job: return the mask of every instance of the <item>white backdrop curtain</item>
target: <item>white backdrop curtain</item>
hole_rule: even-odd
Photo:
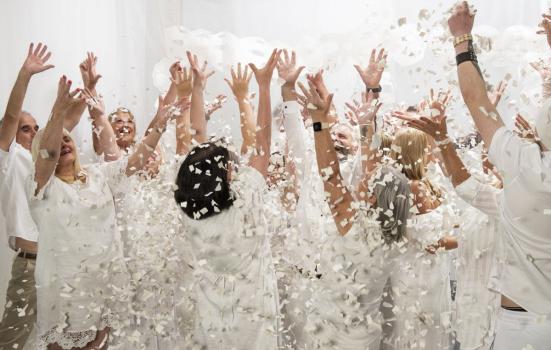
[[[382,45],[391,51],[383,83],[385,107],[401,103],[414,104],[427,93],[426,87],[445,88],[454,83],[453,53],[444,30],[444,12],[452,6],[453,0],[432,1],[420,0],[351,0],[341,1],[319,0],[96,0],[92,1],[74,0],[7,0],[0,2],[0,43],[2,50],[0,61],[0,108],[4,108],[19,68],[25,56],[28,43],[41,41],[48,44],[53,53],[52,61],[57,67],[32,79],[24,106],[44,126],[51,110],[59,76],[65,74],[81,86],[78,65],[88,51],[94,51],[100,58],[98,69],[104,77],[99,86],[109,111],[121,105],[129,108],[136,114],[140,134],[155,111],[156,96],[168,86],[167,68],[176,59],[184,59],[186,48],[209,60],[218,72],[209,83],[207,101],[219,93],[230,94],[223,81],[230,65],[238,61],[262,63],[272,46],[296,48],[301,62],[313,70],[324,67],[328,84],[335,93],[338,105],[361,90],[361,85],[351,64],[366,62],[371,48]],[[529,70],[528,62],[547,55],[546,42],[534,34],[541,13],[550,6],[549,0],[472,0],[478,11],[476,32],[493,40],[493,50],[485,52],[479,57],[491,83],[507,76],[510,82],[506,100],[499,109],[508,119],[518,110],[530,116],[538,98],[539,84],[537,75]],[[231,98],[210,124],[210,131],[231,135],[239,142],[238,111]],[[4,233],[0,231],[0,313],[3,308],[4,293],[11,263]],[[451,109],[454,131],[463,132],[470,126],[464,117],[465,110],[458,98]],[[90,122],[84,117],[75,134],[85,155],[90,153]],[[277,103],[278,92],[274,83],[273,99]]]

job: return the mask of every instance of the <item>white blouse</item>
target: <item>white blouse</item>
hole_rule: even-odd
[[[191,250],[196,282],[198,339],[209,349],[279,349],[279,336],[278,298],[275,274],[270,249],[270,239],[263,212],[264,208],[263,194],[266,189],[265,179],[254,169],[249,167],[241,167],[230,187],[237,197],[231,207],[214,216],[201,220],[193,220],[182,213],[182,218]]]
[[[111,188],[125,178],[126,161],[121,161],[86,167],[86,181],[67,184],[54,175],[35,197],[36,183],[33,176],[28,179],[27,193],[30,199],[31,213],[41,233],[35,275],[37,290],[38,316],[37,320],[39,349],[45,349],[49,343],[57,343],[65,349],[83,346],[96,338],[96,331],[108,326],[116,328],[115,321],[110,315],[124,312],[125,290],[127,275],[122,259],[119,236],[116,228],[113,195]]]

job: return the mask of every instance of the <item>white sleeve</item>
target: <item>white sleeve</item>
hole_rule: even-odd
[[[459,185],[454,188],[459,197],[472,206],[478,209],[486,214],[494,217],[499,215],[498,195],[503,191],[490,185],[480,182],[472,176],[471,177]]]
[[[103,174],[107,183],[112,190],[119,186],[121,183],[127,179],[126,170],[128,163],[128,156],[124,156],[119,159],[115,161],[101,163],[98,167],[99,171]]]
[[[289,155],[295,163],[297,171],[297,178],[300,184],[304,178],[306,170],[306,148],[305,141],[307,136],[300,112],[300,105],[295,101],[292,101],[283,103],[283,116],[284,118],[283,122],[286,134],[287,143],[289,152]]]
[[[528,181],[531,188],[535,187],[540,191],[551,192],[551,168],[544,163],[541,150],[537,144],[528,142],[523,140],[504,127],[502,127],[495,132],[488,153],[490,160],[504,176],[506,184],[518,177],[522,177],[522,181]]]

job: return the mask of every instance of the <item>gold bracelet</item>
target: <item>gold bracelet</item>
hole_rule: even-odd
[[[462,43],[466,41],[472,41],[473,39],[472,35],[470,33],[468,34],[464,34],[460,36],[456,37],[455,37],[453,42],[454,46],[455,47]]]

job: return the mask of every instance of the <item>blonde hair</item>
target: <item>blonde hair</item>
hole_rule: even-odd
[[[44,129],[40,129],[36,134],[33,140],[31,148],[31,152],[33,161],[34,163],[38,159],[40,152],[40,144],[44,134]],[[75,146],[75,160],[73,166],[75,173],[75,177],[79,177],[84,174],[83,170],[80,163],[79,155]],[[63,131],[63,136],[68,136],[74,143],[74,139],[71,134],[68,130],[64,128]]]
[[[401,130],[396,134],[392,143],[391,158],[402,166],[402,172],[410,180],[419,181],[425,184],[433,195],[435,195],[438,199],[442,198],[442,193],[440,189],[431,183],[429,179],[425,177],[426,173],[426,168],[428,164],[428,137],[425,133],[413,128],[407,128]]]
[[[428,139],[425,133],[412,128],[407,128],[401,130],[396,134],[392,143],[391,157],[402,166],[402,172],[411,180],[420,180],[424,179],[426,171],[427,161]]]

